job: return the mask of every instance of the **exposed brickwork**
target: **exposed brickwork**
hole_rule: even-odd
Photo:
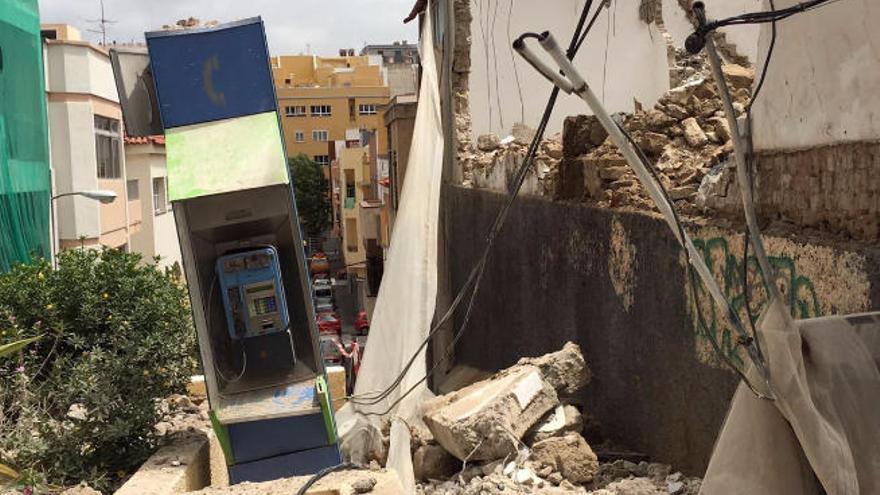
[[[862,142],[831,146],[798,151],[763,153],[758,156],[756,168],[756,196],[759,214],[762,218],[777,219],[838,234],[843,234],[862,240],[880,240],[880,142],[866,143]]]

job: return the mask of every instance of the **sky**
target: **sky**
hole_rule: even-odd
[[[275,55],[309,53],[328,56],[337,55],[340,48],[355,48],[358,52],[365,44],[386,43],[398,40],[406,40],[414,44],[418,38],[417,21],[404,25],[402,21],[414,4],[416,0],[104,0],[105,18],[116,22],[107,25],[107,40],[120,42],[143,41],[143,32],[158,29],[165,24],[172,24],[181,19],[194,17],[203,21],[214,20],[224,22],[260,15],[266,26],[270,54]],[[94,21],[101,17],[100,0],[39,0],[41,23],[69,23],[78,28],[86,39],[100,42],[100,34],[88,32],[99,27]]]

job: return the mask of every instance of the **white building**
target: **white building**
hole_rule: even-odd
[[[147,259],[159,257],[159,266],[172,266],[180,263],[181,257],[174,216],[167,199],[167,179],[164,136],[139,137],[125,137],[125,152],[127,175],[127,191],[130,207],[134,208],[139,205],[141,222],[140,229],[132,234],[130,247],[132,251],[140,253]]]
[[[163,258],[162,264],[170,265],[179,260],[180,256],[174,221],[167,199],[165,177],[164,136],[126,140],[116,85],[108,52],[103,48],[82,40],[78,30],[68,25],[42,25],[42,31],[45,42],[48,111],[53,184],[53,196],[100,189],[113,191],[117,196],[113,203],[105,204],[80,196],[64,196],[54,201],[56,246],[60,249],[84,246],[105,246],[141,253],[147,261],[158,255]]]

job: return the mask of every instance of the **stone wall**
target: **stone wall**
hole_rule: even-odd
[[[757,157],[756,197],[759,215],[765,219],[786,221],[794,224],[852,237],[858,239],[876,241],[880,238],[880,142],[860,142],[835,145],[796,151],[764,152]]]
[[[571,340],[580,345],[595,378],[577,397],[592,418],[587,437],[597,451],[627,449],[648,454],[653,460],[670,463],[693,475],[703,473],[737,380],[714,353],[708,339],[712,339],[736,362],[746,357],[734,344],[725,321],[700,290],[705,327],[694,324],[695,312],[685,275],[683,254],[665,223],[653,214],[621,211],[525,196],[514,204],[493,250],[467,330],[456,350],[457,363],[493,371],[512,365],[522,356],[544,354]],[[880,308],[880,248],[793,239],[789,236],[767,235],[766,242],[771,261],[782,276],[783,289],[797,318]],[[449,273],[453,295],[459,290],[483,248],[484,235],[505,198],[503,194],[447,185],[443,191],[443,206],[451,219],[445,248],[452,262]],[[725,292],[744,316],[742,278],[742,235],[720,227],[688,226]],[[753,313],[758,313],[766,298],[750,258],[748,279]],[[456,329],[461,323],[463,310],[456,314]]]

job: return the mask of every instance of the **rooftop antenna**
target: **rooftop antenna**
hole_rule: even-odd
[[[87,22],[98,25],[98,29],[88,29],[89,32],[101,34],[101,46],[107,46],[107,24],[114,24],[118,21],[105,18],[104,0],[100,0],[101,16],[99,19],[95,19],[87,20]]]

